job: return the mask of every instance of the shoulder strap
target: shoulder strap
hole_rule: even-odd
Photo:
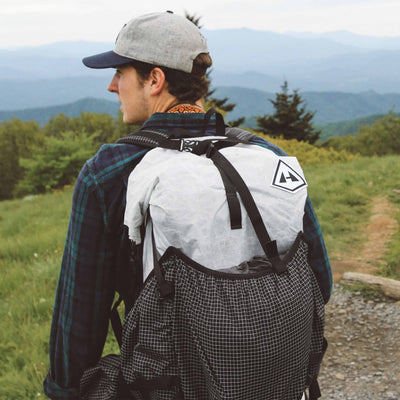
[[[123,144],[137,145],[149,148],[163,147],[163,148],[181,151],[189,151],[193,152],[200,144],[200,142],[217,140],[214,138],[217,137],[221,140],[226,140],[226,143],[234,144],[241,143],[249,144],[250,139],[255,135],[239,128],[235,128],[227,127],[225,131],[224,135],[208,136],[204,136],[201,131],[199,134],[195,134],[183,129],[173,129],[167,133],[154,129],[142,129],[117,140],[116,143]],[[197,152],[204,154],[204,149],[198,149]],[[175,136],[183,136],[179,138]]]
[[[218,168],[222,169],[232,184],[239,194],[253,226],[261,246],[276,272],[279,273],[286,271],[287,267],[281,260],[278,253],[276,240],[271,240],[261,216],[261,215],[247,186],[240,175],[229,161],[222,154],[217,148],[218,142],[215,146],[212,142],[207,152],[207,156],[211,159]]]
[[[250,139],[256,136],[250,132],[237,127],[228,127],[225,132],[227,137],[238,140],[243,143],[250,143]]]
[[[191,142],[188,138],[205,136],[210,120],[213,115],[215,116],[216,136],[226,136],[226,129],[222,115],[213,108],[211,108],[204,114],[203,127],[196,133],[192,133],[185,129],[179,128],[175,128],[168,130],[168,133],[162,130],[156,129],[141,128],[141,129],[124,137],[117,140],[116,143],[121,143],[138,145],[150,148],[160,147],[170,149],[182,151],[186,151],[187,146],[192,147]],[[240,137],[233,137],[233,139],[242,140]]]

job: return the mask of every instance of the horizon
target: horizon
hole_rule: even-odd
[[[22,0],[1,6],[0,12],[0,48],[4,50],[25,47],[34,47],[61,42],[85,41],[90,42],[113,42],[123,24],[135,16],[150,12],[172,10],[177,14],[182,15],[186,12],[201,18],[200,23],[205,30],[238,29],[243,28],[284,34],[305,33],[324,34],[341,31],[345,31],[357,35],[381,38],[393,38],[400,37],[400,25],[397,20],[400,13],[400,3],[396,0],[271,0],[222,0],[217,3],[207,0],[193,7],[188,7],[187,2],[182,0],[171,0],[166,7],[161,0],[153,0],[152,5],[142,4],[131,7],[131,2],[127,0],[120,0],[117,4],[108,0],[99,1],[87,0],[83,3],[79,0],[37,0],[34,5],[28,0]]]
[[[321,36],[337,34],[348,34],[353,36],[362,38],[387,39],[400,39],[400,33],[396,36],[385,36],[361,34],[352,32],[348,30],[335,30],[322,32],[300,31],[290,31],[280,32],[271,30],[267,30],[244,27],[233,27],[231,28],[222,28],[210,29],[202,28],[203,30],[212,32],[226,30],[249,30],[253,31],[271,33],[281,35],[295,36],[298,35],[310,35]],[[41,47],[51,46],[64,43],[85,43],[108,44],[113,45],[113,40],[98,40],[78,39],[74,40],[66,38],[52,42],[34,44],[18,45],[6,47],[2,47],[0,43],[0,50],[18,51],[19,50]]]

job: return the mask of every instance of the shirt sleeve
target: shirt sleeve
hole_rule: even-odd
[[[303,220],[303,227],[305,238],[309,246],[309,261],[319,284],[325,304],[328,302],[332,291],[332,274],[331,267],[325,243],[318,220],[309,197],[308,197],[306,202]]]
[[[107,222],[101,199],[96,191],[96,183],[86,163],[79,176],[74,190],[70,220],[55,300],[50,341],[50,371],[44,382],[44,392],[50,399],[78,399],[79,391],[79,381],[84,370],[97,362],[101,355],[107,334],[110,308],[113,300],[115,289],[115,281],[113,271],[113,250],[107,237]]]

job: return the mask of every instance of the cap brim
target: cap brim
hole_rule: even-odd
[[[113,51],[102,53],[92,56],[84,58],[82,61],[84,65],[90,68],[95,68],[99,69],[106,68],[110,68],[126,64],[132,61],[132,59],[127,57],[121,56],[117,54]]]

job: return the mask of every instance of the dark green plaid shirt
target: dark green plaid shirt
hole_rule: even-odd
[[[78,399],[79,383],[83,371],[96,363],[101,356],[108,330],[110,311],[120,277],[122,276],[127,288],[131,288],[131,302],[134,298],[134,290],[142,285],[141,271],[132,271],[130,260],[131,252],[126,228],[123,224],[125,207],[127,182],[130,173],[147,150],[133,145],[117,144],[103,145],[94,157],[86,162],[79,175],[75,187],[68,232],[55,301],[50,342],[50,371],[44,382],[45,394],[52,399]],[[332,277],[328,257],[318,221],[308,198],[305,209],[304,222],[304,233],[311,249],[310,261],[319,282],[325,301],[329,300],[332,284]],[[143,125],[148,128],[168,130],[175,128],[187,129],[193,133],[201,131],[204,126],[204,114],[194,113],[177,114],[173,113],[156,113]],[[260,137],[254,137],[253,142],[284,156],[283,151]],[[215,134],[215,123],[213,118],[207,128],[206,134]]]

